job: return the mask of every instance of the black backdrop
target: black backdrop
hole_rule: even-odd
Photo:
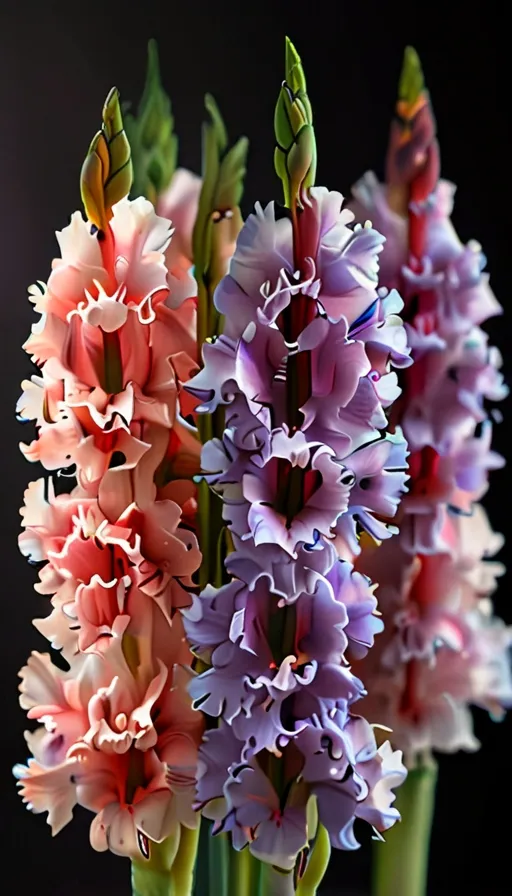
[[[2,585],[0,612],[0,643],[2,712],[0,736],[2,867],[16,882],[1,892],[38,892],[44,896],[112,896],[129,893],[128,864],[112,856],[94,854],[87,843],[88,816],[81,814],[53,843],[43,817],[30,817],[17,797],[10,771],[13,762],[25,759],[24,718],[17,704],[17,671],[32,648],[45,649],[29,620],[40,613],[42,600],[30,590],[35,576],[17,552],[18,510],[26,482],[40,474],[17,453],[17,442],[29,435],[15,422],[14,409],[21,379],[30,374],[30,364],[20,348],[33,319],[25,288],[37,278],[46,279],[57,247],[53,235],[79,205],[78,173],[88,144],[99,123],[103,99],[115,83],[125,99],[138,99],[144,81],[147,39],[158,38],[164,82],[172,96],[182,164],[199,170],[203,95],[208,90],[216,96],[233,138],[246,133],[252,141],[244,207],[281,195],[273,170],[273,108],[283,73],[284,34],[289,34],[302,55],[314,108],[319,152],[318,182],[345,191],[369,167],[381,172],[403,47],[412,42],[421,54],[438,121],[444,176],[458,183],[455,223],[464,240],[476,236],[484,245],[495,290],[508,312],[510,238],[504,222],[510,198],[510,78],[506,46],[507,29],[500,3],[476,1],[465,9],[455,0],[432,5],[396,2],[266,2],[228,4],[211,0],[106,4],[69,2],[0,2],[0,247],[1,429],[3,465],[0,481]],[[498,725],[478,713],[475,726],[484,746],[478,755],[442,758],[433,843],[429,893],[473,892],[479,886],[485,895],[507,893],[512,719]],[[357,853],[334,856],[326,890],[343,896],[369,892],[369,842]],[[510,471],[496,473],[486,502],[496,529],[509,534]],[[489,326],[507,361],[512,315]],[[512,622],[506,578],[497,596],[499,612]],[[496,448],[506,454],[505,425],[496,434]]]

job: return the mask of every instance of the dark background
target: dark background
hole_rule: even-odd
[[[158,38],[164,84],[171,95],[180,145],[180,163],[199,171],[203,94],[210,90],[218,100],[233,138],[246,133],[251,143],[244,211],[256,201],[281,197],[273,171],[273,108],[282,77],[285,33],[295,41],[304,63],[315,114],[319,156],[318,182],[344,192],[369,167],[381,172],[403,48],[413,42],[421,55],[438,122],[444,176],[458,183],[455,223],[463,239],[478,237],[486,252],[495,292],[509,312],[511,246],[506,216],[510,201],[510,76],[504,6],[491,2],[422,4],[393,2],[264,2],[229,4],[212,0],[130,3],[0,2],[0,216],[1,222],[0,377],[4,390],[0,407],[3,465],[0,486],[2,569],[0,637],[2,715],[0,736],[2,865],[17,883],[8,892],[37,892],[43,896],[115,896],[129,893],[128,863],[110,855],[94,854],[88,844],[88,818],[84,812],[53,842],[43,816],[30,817],[16,796],[10,769],[14,762],[25,759],[24,716],[17,704],[17,672],[32,648],[46,649],[29,621],[42,610],[43,599],[31,591],[34,573],[17,553],[18,511],[26,483],[40,474],[18,455],[17,443],[29,435],[15,422],[14,409],[21,379],[31,374],[30,364],[20,347],[33,320],[25,288],[38,278],[46,280],[57,248],[53,232],[65,226],[72,211],[79,207],[79,170],[88,145],[100,122],[102,103],[111,85],[117,84],[124,100],[138,100],[145,75],[147,39]],[[486,896],[508,892],[512,719],[497,726],[479,712],[475,724],[484,746],[478,755],[442,758],[432,849],[429,894],[481,891]],[[334,855],[325,892],[344,896],[369,892],[369,841],[358,853]],[[510,534],[510,471],[496,473],[486,502],[496,529]],[[503,351],[509,381],[508,347],[512,323],[511,314],[488,328]],[[503,578],[497,598],[498,612],[512,622],[508,580]],[[507,455],[504,424],[495,435],[496,448]]]

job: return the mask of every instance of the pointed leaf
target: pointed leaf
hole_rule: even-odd
[[[218,332],[219,318],[213,303],[213,294],[218,283],[225,273],[229,246],[234,243],[242,222],[239,206],[242,196],[248,146],[247,138],[241,138],[230,148],[227,132],[215,100],[208,94],[205,98],[205,106],[210,118],[203,126],[203,182],[193,237],[194,270],[198,286],[198,337],[200,344]]]
[[[137,115],[128,114],[126,118],[126,129],[132,148],[134,175],[132,197],[144,196],[154,203],[170,184],[177,165],[178,139],[174,132],[174,121],[170,98],[162,87],[156,40],[151,40],[148,45],[148,63],[145,86],[138,108]]]

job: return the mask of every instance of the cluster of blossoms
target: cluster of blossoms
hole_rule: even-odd
[[[56,494],[51,478],[32,482],[25,493],[20,549],[39,569],[38,593],[49,596],[53,610],[35,626],[64,657],[67,672],[53,664],[49,655],[34,652],[21,672],[21,705],[39,726],[25,735],[33,757],[16,771],[23,799],[35,813],[46,811],[54,834],[70,821],[76,803],[94,812],[90,840],[95,849],[148,858],[151,844],[198,823],[193,807],[197,752],[203,729],[203,717],[192,709],[186,688],[193,673],[179,609],[191,602],[189,587],[202,559],[193,529],[196,501],[192,476],[199,466],[199,448],[192,417],[195,403],[182,385],[196,369],[194,284],[183,244],[175,247],[169,220],[157,215],[148,200],[120,198],[108,209],[104,228],[76,213],[58,237],[62,257],[54,261],[49,281],[31,289],[31,298],[41,317],[24,347],[41,371],[26,383],[17,409],[21,418],[35,421],[38,438],[22,451],[50,471],[66,470],[75,482],[69,493]]]
[[[276,109],[276,170],[284,185],[285,205],[257,206],[241,230],[240,200],[247,147],[244,138],[228,150],[224,125],[210,97],[204,180],[174,167],[175,139],[167,115],[157,147],[147,146],[165,98],[156,79],[154,47],[148,83],[154,92],[131,131],[148,169],[140,171],[158,207],[142,196],[130,201],[132,166],[116,90],[111,93],[81,174],[86,220],[79,211],[57,237],[61,251],[47,282],[30,287],[30,298],[40,317],[24,347],[39,370],[23,387],[17,415],[36,426],[37,438],[21,451],[51,474],[30,484],[25,494],[20,551],[40,570],[36,589],[52,606],[34,625],[61,657],[34,652],[21,672],[20,703],[37,727],[25,734],[33,758],[15,768],[23,801],[35,812],[46,812],[54,834],[70,821],[76,804],[92,810],[91,845],[139,860],[164,854],[153,846],[169,840],[195,861],[185,829],[196,829],[201,813],[233,848],[269,864],[274,896],[294,889],[316,844],[356,849],[355,820],[367,821],[378,838],[399,819],[394,793],[415,761],[434,750],[476,749],[469,704],[485,707],[497,718],[512,701],[511,631],[494,616],[490,599],[503,566],[492,559],[502,546],[481,505],[490,472],[504,462],[491,448],[492,416],[485,407],[506,395],[497,349],[490,347],[481,324],[502,311],[490,289],[480,246],[461,244],[450,221],[454,188],[439,178],[439,158],[431,109],[415,72],[393,128],[386,187],[368,173],[354,188],[354,211],[344,206],[342,194],[313,186],[317,155],[301,60],[287,41],[287,74]],[[392,732],[393,747],[373,732],[383,726]],[[157,190],[172,167],[169,192]]]
[[[381,267],[382,281],[389,287],[398,287],[404,297],[407,337],[415,364],[403,376],[403,393],[391,419],[401,426],[409,447],[409,491],[400,508],[400,535],[377,551],[363,550],[356,566],[379,582],[379,604],[386,630],[363,668],[370,695],[365,702],[365,712],[393,729],[393,742],[406,752],[412,764],[419,754],[477,748],[469,704],[486,708],[497,718],[512,701],[512,682],[509,657],[511,631],[493,615],[490,599],[503,566],[490,560],[502,546],[502,537],[492,532],[480,502],[487,488],[489,471],[501,467],[504,460],[491,450],[492,419],[486,408],[506,395],[498,349],[489,345],[481,324],[502,311],[489,286],[484,257],[478,243],[461,244],[451,222],[454,186],[439,179],[439,159],[434,124],[427,96],[423,93],[412,106],[404,135],[404,107],[398,109],[403,122],[393,124],[386,185],[380,185],[373,174],[367,174],[354,188],[356,215],[369,215],[386,237]]]
[[[215,303],[225,322],[223,334],[203,348],[205,368],[185,386],[198,401],[198,413],[211,413],[221,407],[225,416],[224,436],[204,444],[201,464],[208,483],[222,498],[224,518],[235,548],[225,562],[232,581],[220,588],[207,587],[182,614],[191,648],[209,667],[189,684],[195,706],[220,719],[217,727],[207,732],[200,750],[196,806],[215,821],[213,832],[229,831],[236,850],[247,846],[256,857],[290,871],[314,834],[307,820],[311,796],[334,846],[355,849],[354,820],[361,817],[382,832],[398,819],[392,789],[406,777],[400,752],[392,752],[388,742],[378,749],[372,727],[352,709],[365,693],[363,684],[352,672],[348,659],[364,657],[381,628],[371,581],[336,552],[336,544],[357,542],[360,530],[385,538],[406,483],[406,444],[400,433],[386,433],[386,410],[398,395],[396,368],[410,364],[398,293],[378,289],[378,260],[384,240],[370,225],[350,227],[353,217],[338,193],[314,187],[303,193],[302,208],[293,213],[272,203],[250,215],[239,236],[229,272],[216,290]]]

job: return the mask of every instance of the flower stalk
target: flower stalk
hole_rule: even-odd
[[[197,284],[197,346],[200,355],[205,344],[210,346],[220,332],[221,322],[213,301],[215,289],[225,273],[242,221],[240,209],[248,148],[247,138],[241,138],[230,147],[226,128],[214,98],[208,94],[204,100],[209,119],[203,126],[203,145],[202,184],[192,238],[194,273]],[[206,482],[200,481],[198,485],[198,528],[203,560],[199,573],[199,585],[220,587],[227,581],[224,560],[230,548],[228,536],[222,516],[221,500],[211,492]],[[230,845],[226,836],[210,837],[209,823],[202,819],[196,894],[206,892],[214,880],[220,896],[229,896],[231,873]],[[200,440],[203,445],[223,430],[223,412],[219,409],[214,415],[200,415],[198,426]]]
[[[176,873],[175,864],[178,858],[181,839],[180,827],[177,827],[173,835],[160,844],[152,845],[150,857],[148,861],[134,859],[131,864],[132,874],[132,896],[191,896],[191,884],[186,873],[184,878]],[[185,888],[178,888],[177,884],[181,887],[185,883]]]
[[[389,483],[390,515],[396,509],[405,481],[404,443],[398,434],[391,438],[351,413],[364,393],[376,407],[370,416],[385,428],[379,389],[372,385],[391,374],[391,364],[409,364],[399,319],[389,315],[401,302],[377,292],[377,259],[382,239],[370,228],[351,229],[352,214],[342,209],[342,196],[313,185],[316,160],[310,106],[299,56],[287,41],[286,78],[278,101],[276,166],[284,185],[286,211],[272,203],[256,209],[243,225],[228,271],[215,290],[214,301],[223,328],[216,339],[202,348],[206,366],[187,385],[202,415],[222,411],[223,428],[202,447],[203,478],[222,500],[222,515],[234,545],[224,561],[228,580],[220,587],[206,586],[183,613],[188,640],[205,668],[189,686],[194,705],[220,722],[206,731],[201,749],[196,804],[218,838],[227,836],[236,851],[248,850],[261,864],[260,894],[294,894],[304,878],[305,893],[317,890],[327,862],[326,836],[338,848],[358,848],[351,826],[358,815],[384,831],[397,820],[392,788],[403,780],[402,758],[385,744],[378,749],[371,727],[350,710],[362,694],[363,683],[353,676],[346,654],[369,650],[378,626],[368,580],[356,576],[348,559],[338,560],[333,544],[339,526],[352,534],[360,496],[357,483],[371,473]],[[352,639],[349,619],[361,600],[362,625]],[[296,356],[306,374],[297,391]],[[366,339],[379,345],[375,352],[366,347]],[[353,277],[357,263],[358,288]]]
[[[434,813],[437,776],[437,767],[435,762],[431,762],[410,770],[406,781],[399,791],[396,804],[401,814],[403,821],[388,832],[384,842],[375,841],[373,848],[373,862],[372,866],[373,884],[372,891],[375,896],[425,896],[427,889],[430,838]]]
[[[198,819],[192,808],[198,744],[204,727],[202,716],[192,710],[187,692],[191,659],[179,610],[191,602],[190,591],[201,557],[193,527],[194,485],[177,471],[197,472],[199,445],[184,423],[191,402],[181,387],[194,369],[195,338],[190,302],[165,264],[171,235],[169,221],[159,216],[143,196],[129,201],[133,167],[116,88],[105,101],[102,127],[91,144],[80,175],[86,221],[78,211],[58,237],[63,256],[54,261],[49,281],[32,287],[29,296],[42,317],[24,346],[41,374],[24,383],[18,409],[20,420],[35,420],[38,438],[21,449],[30,461],[40,461],[47,471],[70,470],[69,491],[55,495],[51,475],[30,484],[25,494],[20,551],[40,565],[37,590],[48,597],[51,613],[34,623],[54,648],[62,652],[66,673],[45,654],[33,652],[20,674],[20,705],[39,726],[26,737],[33,757],[14,769],[23,799],[34,812],[46,812],[54,834],[70,821],[77,803],[94,812],[90,833],[92,847],[131,858],[134,893],[140,896],[185,896],[191,892]]]
[[[401,505],[398,535],[375,552],[358,546],[357,569],[379,581],[380,608],[385,626],[370,662],[361,664],[360,673],[368,682],[367,713],[390,729],[393,745],[402,749],[412,765],[408,780],[400,794],[404,823],[375,848],[374,896],[393,893],[425,896],[436,778],[433,751],[448,752],[478,749],[469,706],[476,705],[501,715],[512,699],[512,678],[508,656],[512,633],[493,613],[490,598],[504,567],[491,561],[503,541],[491,529],[479,501],[487,489],[490,471],[505,463],[490,447],[494,414],[486,409],[507,394],[500,371],[501,357],[480,325],[502,310],[490,289],[481,247],[473,241],[464,247],[451,222],[454,186],[442,180],[435,123],[418,56],[407,47],[387,157],[386,184],[381,186],[370,172],[353,188],[360,217],[370,216],[388,239],[381,258],[385,286],[399,288],[404,297],[407,335],[414,364],[402,374],[403,393],[390,415],[394,425],[402,428],[409,445],[409,490]]]
[[[289,896],[295,896],[296,892],[294,884],[294,878],[292,872],[285,873],[281,870],[269,864],[264,864],[262,867],[259,885],[259,891],[258,896]]]
[[[181,893],[184,896],[192,896],[197,865],[198,857],[198,850],[200,831],[199,824],[196,828],[191,829],[181,826],[181,830],[178,850],[171,867],[171,880],[176,896]]]

